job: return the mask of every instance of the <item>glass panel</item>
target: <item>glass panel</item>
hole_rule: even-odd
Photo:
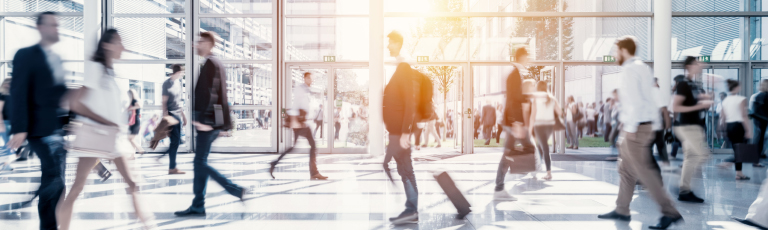
[[[43,12],[47,11],[58,12],[83,12],[83,1],[61,0],[3,0],[1,9],[5,12]]]
[[[471,60],[492,60],[509,61],[511,54],[516,47],[523,46],[528,46],[531,60],[557,60],[559,43],[558,22],[556,18],[511,18],[483,17],[483,18],[470,18],[471,30],[470,44],[471,46]]]
[[[472,0],[470,3],[470,11],[473,12],[552,12],[557,11],[558,5],[558,0]]]
[[[583,121],[576,123],[578,133],[573,134],[578,136],[579,142],[577,146],[582,147],[609,147],[611,144],[605,140],[605,135],[610,135],[610,133],[606,133],[607,127],[617,125],[614,121],[600,117],[600,109],[607,100],[614,98],[612,92],[619,87],[621,70],[620,66],[614,65],[599,65],[597,66],[565,66],[565,97],[567,101],[572,95],[575,103],[581,107],[581,111],[585,111],[596,114],[597,118],[593,118],[589,120],[586,115]],[[566,124],[574,123],[570,120],[565,118]],[[567,103],[561,101],[561,106],[567,107]],[[568,146],[576,144],[567,143]],[[611,129],[616,132],[619,130]]]
[[[750,6],[750,11],[768,11],[768,1],[766,0],[751,0],[753,1],[748,1]]]
[[[404,41],[400,54],[407,59],[415,59],[419,56],[428,56],[430,61],[463,60],[467,60],[467,18],[455,17],[433,17],[431,18],[385,18],[384,25],[384,33],[388,34],[393,31],[397,31],[403,35]],[[389,51],[386,50],[388,39],[384,39],[384,43],[382,47],[385,51],[385,60],[391,60]]]
[[[694,56],[709,55],[712,61],[733,60],[743,60],[743,45],[744,35],[744,18],[736,17],[672,17],[672,39],[671,43],[672,51],[672,60],[683,60],[687,56]]]
[[[128,79],[131,81],[131,85],[138,93],[142,105],[147,105],[162,106],[162,86],[164,82],[168,80],[172,72],[172,64],[115,64],[114,66],[116,77]],[[182,103],[186,104],[187,97],[189,98],[185,84],[186,80],[186,75],[179,79],[183,84],[182,91],[183,89]]]
[[[602,61],[603,55],[616,55],[613,51],[615,45],[615,40],[621,36],[630,35],[635,37],[637,43],[636,56],[644,60],[651,60],[651,18],[634,17],[613,18],[608,17],[602,18],[592,18],[580,17],[574,18],[566,17],[561,20],[563,20],[563,56],[564,60],[575,60]]]
[[[267,64],[226,64],[228,97],[229,102],[235,105],[272,105],[273,102],[272,97],[273,77],[271,65]]]
[[[306,71],[312,73],[312,85],[310,86],[311,96],[309,99],[310,111],[308,111],[306,117],[308,126],[313,132],[315,142],[317,148],[324,148],[328,147],[327,141],[329,137],[318,138],[317,133],[318,129],[324,130],[329,130],[328,122],[315,122],[319,112],[321,112],[321,108],[327,109],[332,107],[325,105],[327,100],[328,94],[327,88],[328,82],[328,69],[303,69],[291,68],[291,75],[292,80],[291,85],[291,90],[293,90],[301,84],[305,84],[304,81],[303,75]],[[295,147],[304,148],[309,148],[309,145],[303,137],[293,144]],[[291,93],[291,102],[288,108],[292,107],[296,100],[308,100],[296,98]]]
[[[200,8],[200,13],[207,14],[205,13],[228,14],[268,14],[272,13],[272,0],[225,0],[219,1],[199,0]]]
[[[224,136],[217,139],[213,144],[214,147],[271,147],[273,142],[271,137],[273,136],[271,122],[274,122],[272,118],[272,110],[248,110],[232,109],[231,114],[233,125],[233,129],[228,136]]]
[[[431,12],[465,12],[467,7],[465,3],[467,0],[388,0],[384,2],[384,12],[420,12],[424,13]]]
[[[115,14],[152,14],[175,13],[185,13],[185,0],[113,0],[112,2],[114,6],[113,10]]]
[[[753,93],[756,93],[760,92],[760,81],[768,79],[768,69],[752,69],[753,73],[753,84],[754,88]]]
[[[323,56],[335,56],[336,60],[368,60],[369,56],[369,47],[368,18],[288,18],[286,28],[286,55],[288,60],[323,60]]]
[[[768,52],[763,53],[763,47],[768,45],[768,24],[763,25],[764,20],[767,20],[768,18],[762,17],[753,17],[749,18],[750,22],[750,37],[751,41],[750,50],[750,60],[768,60]]]
[[[212,31],[217,33],[219,37],[213,50],[213,53],[223,59],[254,60],[268,60],[272,59],[272,21],[268,18],[200,18],[200,28],[201,32],[208,31]]]
[[[725,12],[746,11],[745,0],[672,0],[672,12],[703,12],[708,11]]]
[[[32,17],[0,17],[0,28],[4,28],[0,33],[0,48],[3,52],[0,55],[4,55],[1,59],[12,60],[15,54],[19,49],[37,44],[40,40],[40,35],[36,28],[36,18]],[[52,50],[60,56],[64,60],[84,60],[83,33],[83,21],[82,17],[57,17],[59,25],[59,35],[60,41],[52,46]]]
[[[321,0],[286,0],[286,8],[285,10],[286,14],[328,14],[332,15],[347,14],[368,14],[369,10],[369,0],[337,0],[333,1]]]
[[[147,148],[150,146],[150,142],[154,136],[154,130],[157,125],[160,121],[162,110],[156,109],[149,109],[141,108],[140,125],[140,130],[137,136],[137,141],[139,141],[142,147],[149,151],[153,151]],[[181,133],[181,142],[180,149],[185,148],[189,149],[191,143],[191,135],[189,135],[191,131],[189,126],[182,126]],[[159,142],[158,147],[161,148],[167,148],[170,144],[170,138],[165,138]],[[218,138],[214,145],[219,142],[218,140],[224,138]]]
[[[651,12],[651,4],[652,0],[563,0],[563,8],[565,12]]]
[[[123,40],[124,45],[127,50],[122,55],[122,59],[162,60],[165,59],[185,59],[185,40],[187,39],[185,25],[187,21],[183,18],[121,18],[114,18],[114,26],[119,32]]]
[[[369,73],[369,69],[338,69],[335,71],[334,94],[334,106],[333,116],[334,126],[333,130],[335,139],[334,144],[334,148],[356,147],[363,147],[367,146],[368,140],[368,100],[369,93],[368,89]]]

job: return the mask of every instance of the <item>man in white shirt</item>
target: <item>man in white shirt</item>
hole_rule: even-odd
[[[653,229],[665,229],[674,223],[682,220],[682,216],[673,205],[672,201],[662,186],[661,177],[653,168],[649,147],[654,137],[653,124],[658,122],[657,102],[653,95],[653,78],[651,70],[640,58],[635,57],[636,46],[635,39],[628,35],[616,40],[617,60],[622,68],[621,82],[618,97],[622,104],[619,118],[622,123],[621,131],[618,145],[620,149],[619,172],[621,177],[619,194],[616,203],[617,207],[612,212],[597,216],[602,219],[614,219],[626,221],[630,221],[630,203],[634,194],[635,185],[639,181],[659,205],[663,215],[658,225],[649,227]]]

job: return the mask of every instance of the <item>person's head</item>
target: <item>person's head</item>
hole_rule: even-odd
[[[524,46],[522,46],[515,49],[514,54],[514,61],[520,64],[525,65],[528,63],[529,54],[527,48]]]
[[[311,86],[312,84],[312,76],[311,72],[305,72],[303,76],[304,76],[304,81],[307,86]]]
[[[540,92],[547,92],[548,84],[547,82],[543,81],[539,81],[536,85],[536,90]]]
[[[701,64],[697,59],[696,57],[691,56],[687,56],[684,61],[684,67],[688,74],[688,77],[692,77],[696,75],[701,74],[703,66]]]
[[[96,50],[92,58],[92,61],[97,62],[103,65],[108,67],[112,67],[112,60],[120,58],[122,53],[125,49],[122,43],[121,38],[116,29],[107,29],[101,37]]]
[[[198,41],[197,40],[197,45],[195,46],[199,55],[205,57],[211,54],[212,50],[215,45],[216,34],[215,32],[207,31],[208,32],[204,32],[200,33],[200,37]]]
[[[172,72],[171,77],[174,78],[178,79],[179,78],[185,74],[185,69],[184,65],[180,64],[174,64],[171,66]]]
[[[729,92],[734,93],[738,93],[738,92],[740,89],[740,85],[738,80],[728,79],[726,81],[728,86]],[[727,95],[723,92],[720,93],[721,99],[724,99]]]
[[[10,92],[11,78],[5,78],[0,86],[0,94],[6,95],[10,94]]]
[[[571,103],[575,101],[574,97],[571,95],[572,96],[568,96],[567,101],[567,102]]]
[[[134,89],[130,89],[129,88],[128,93],[130,100],[139,100],[137,92]]]
[[[616,103],[619,101],[618,93],[618,89],[615,89],[612,91],[613,99],[614,97],[613,102]]]
[[[612,99],[612,97],[611,99],[610,97],[606,99],[606,103],[611,103]]]
[[[768,92],[768,79],[763,79],[762,81],[761,79],[760,87],[760,91],[764,92]]]
[[[396,31],[393,31],[387,35],[388,41],[387,49],[389,50],[391,58],[392,57],[396,57],[400,55],[400,53],[403,43],[403,37],[400,33]]]
[[[50,45],[55,43],[59,41],[59,37],[58,26],[59,26],[58,21],[56,17],[58,13],[52,12],[42,12],[37,15],[36,26],[41,36],[41,43],[46,45]]]
[[[522,83],[522,92],[525,94],[529,94],[535,91],[535,81],[531,79],[524,79]]]
[[[636,50],[636,39],[632,36],[624,36],[617,39],[616,44],[616,48],[617,56],[616,58],[619,65],[622,65],[626,61],[634,57]]]

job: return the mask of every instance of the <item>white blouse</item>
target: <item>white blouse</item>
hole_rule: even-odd
[[[726,116],[726,123],[737,122],[743,122],[743,109],[741,108],[741,104],[746,98],[740,95],[728,95],[722,102],[722,111]]]

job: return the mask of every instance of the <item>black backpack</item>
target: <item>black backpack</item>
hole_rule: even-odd
[[[419,90],[418,95],[418,101],[416,111],[417,113],[415,119],[418,122],[429,120],[435,112],[433,102],[433,84],[431,79],[426,75],[421,72],[414,69],[414,77],[416,85]]]

